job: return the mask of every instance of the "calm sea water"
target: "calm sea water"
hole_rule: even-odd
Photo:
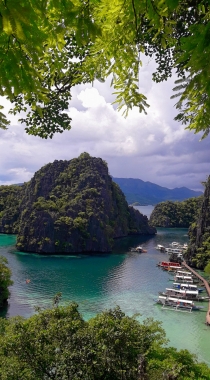
[[[79,309],[85,319],[89,319],[101,311],[119,305],[127,315],[142,314],[137,318],[141,321],[149,316],[161,321],[171,345],[179,349],[185,348],[196,354],[200,361],[204,361],[210,365],[210,329],[204,324],[207,307],[207,303],[203,303],[203,311],[187,313],[163,310],[160,305],[156,305],[154,301],[157,297],[158,291],[163,290],[171,284],[169,280],[171,275],[159,269],[156,265],[160,260],[166,260],[169,256],[154,249],[157,244],[166,244],[176,241],[183,243],[188,241],[187,229],[158,229],[158,234],[153,237],[128,237],[116,241],[114,253],[105,255],[83,256],[40,256],[36,254],[18,253],[15,248],[15,236],[9,235],[0,235],[0,255],[7,257],[12,273],[14,284],[11,288],[11,296],[8,309],[1,316],[9,316],[21,315],[27,317],[33,314],[35,306],[48,307],[52,305],[52,298],[58,292],[62,292],[62,305],[74,300],[79,304]],[[141,244],[147,249],[147,253],[141,254],[130,252],[129,248],[137,245]],[[26,284],[26,279],[30,279],[30,283]]]

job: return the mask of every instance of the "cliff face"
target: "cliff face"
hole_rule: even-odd
[[[18,233],[19,225],[19,218],[20,212],[19,210],[24,191],[24,186],[10,185],[12,186],[0,186],[0,233],[8,233],[12,234],[12,233],[16,234]]]
[[[201,206],[199,215],[196,223],[194,223],[191,225],[189,230],[190,242],[189,248],[185,256],[185,258],[189,264],[200,269],[204,269],[204,268],[210,260],[210,175],[205,184],[205,189],[203,199]]]
[[[125,236],[129,234],[156,234],[156,229],[148,225],[148,218],[127,205],[124,195],[117,184],[112,181],[106,164],[102,159],[90,157],[88,153],[83,153],[79,158],[68,161],[56,161],[41,168],[25,187],[23,198],[20,206],[19,223],[19,231],[17,241],[17,249],[30,252],[47,253],[95,252],[108,252],[112,250],[113,239]]]

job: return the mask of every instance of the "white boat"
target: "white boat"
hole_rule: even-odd
[[[177,282],[173,283],[173,287],[176,289],[183,289],[194,290],[198,290],[199,293],[203,292],[206,289],[202,288],[198,288],[197,285],[188,283],[175,283]]]
[[[165,248],[165,249],[168,254],[173,254],[182,255],[183,250],[179,248],[176,248],[169,247]]]
[[[157,244],[156,249],[161,251],[164,252],[165,252],[165,247],[163,245]]]
[[[137,246],[136,248],[132,248],[130,249],[132,252],[145,253],[148,251],[146,250],[141,246]]]
[[[193,277],[193,276],[192,272],[188,271],[177,270],[176,273],[178,275],[186,276],[190,276]]]
[[[177,242],[172,242],[171,245],[173,247],[178,247],[180,244]]]
[[[195,305],[192,300],[184,300],[177,298],[165,296],[161,296],[161,294],[156,301],[156,303],[161,304],[163,308],[168,308],[173,310],[182,311],[186,311],[190,312],[194,310],[199,310],[203,308],[204,307]]]
[[[188,276],[178,275],[176,274],[174,278],[174,282],[185,283],[193,283],[193,279],[192,276]]]
[[[180,289],[170,288],[166,288],[166,291],[164,292],[159,292],[160,295],[164,296],[175,297],[188,300],[203,300],[198,297],[199,292],[198,291],[198,290]]]

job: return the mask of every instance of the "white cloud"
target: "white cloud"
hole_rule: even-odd
[[[131,110],[126,120],[111,104],[114,98],[110,90],[110,80],[103,84],[95,81],[93,85],[82,85],[75,87],[72,91],[73,97],[68,111],[72,119],[72,129],[61,134],[55,135],[52,140],[42,140],[37,137],[27,135],[24,131],[24,125],[18,125],[18,116],[12,116],[12,124],[7,131],[0,130],[0,183],[14,183],[28,181],[36,170],[45,164],[56,159],[70,159],[85,151],[96,157],[101,157],[108,162],[110,174],[116,177],[129,177],[138,178],[171,188],[185,186],[191,188],[201,188],[200,182],[204,180],[209,172],[210,155],[209,150],[210,137],[199,143],[200,136],[186,130],[173,119],[176,114],[174,103],[170,98],[172,91],[173,83],[171,79],[166,83],[154,84],[151,80],[151,73],[154,69],[154,62],[142,67],[140,78],[140,90],[145,93],[151,106],[148,110],[148,115],[139,114],[137,107]],[[5,102],[7,112],[9,108],[9,102]]]

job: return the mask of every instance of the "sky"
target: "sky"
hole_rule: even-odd
[[[0,185],[20,183],[30,180],[36,171],[46,164],[55,160],[69,160],[78,156],[83,152],[88,152],[91,156],[100,157],[107,162],[110,174],[114,177],[123,178],[138,178],[144,181],[149,181],[168,188],[187,187],[196,190],[204,190],[201,182],[206,180],[209,174],[210,154],[209,146],[210,136],[200,142],[201,134],[195,134],[174,120],[177,113],[175,106],[175,100],[170,99],[174,85],[175,75],[167,81],[159,84],[152,82],[151,75],[155,68],[155,62],[144,58],[139,77],[139,90],[147,97],[147,101],[150,105],[146,115],[139,113],[137,108],[132,109],[126,119],[112,104],[115,98],[113,97],[109,79],[104,84],[96,81],[92,84],[80,85],[72,89],[72,97],[68,111],[72,119],[72,129],[63,133],[54,135],[52,139],[44,140],[35,136],[28,136],[24,130],[25,126],[17,121],[20,116],[8,115],[11,122],[8,130],[0,130]],[[9,112],[10,104],[3,98],[1,104],[5,106],[5,113]]]

